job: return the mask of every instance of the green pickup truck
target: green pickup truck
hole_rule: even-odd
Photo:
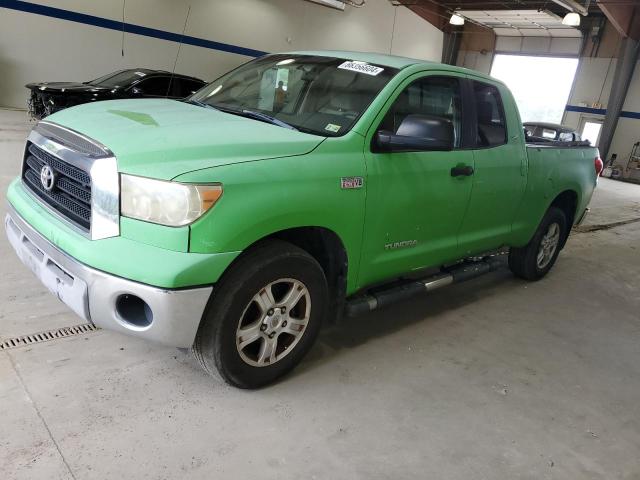
[[[518,277],[537,281],[551,269],[572,228],[584,216],[602,167],[597,148],[565,143],[528,144],[513,97],[502,82],[466,69],[406,58],[351,52],[301,52],[269,55],[239,66],[184,101],[161,99],[103,101],[67,109],[40,121],[28,136],[20,175],[8,189],[7,236],[20,258],[52,292],[82,318],[99,326],[180,348],[190,348],[207,372],[217,369],[227,382],[246,389],[265,385],[291,370],[311,347],[324,320],[368,311],[425,291],[473,277],[500,266],[494,251],[509,248],[509,267]]]

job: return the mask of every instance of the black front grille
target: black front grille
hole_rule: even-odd
[[[90,229],[91,219],[91,178],[87,172],[52,155],[33,144],[28,142],[25,157],[23,171],[23,180],[30,190],[38,196],[42,201],[76,225],[87,231]],[[55,175],[54,187],[49,191],[44,188],[40,178],[42,168],[47,164],[53,171]]]

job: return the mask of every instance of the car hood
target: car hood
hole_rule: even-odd
[[[120,172],[167,180],[188,172],[221,165],[304,154],[313,150],[325,138],[183,102],[163,99],[138,100],[119,100],[98,102],[65,109],[46,118],[50,122],[72,129],[105,145],[115,154]]]
[[[50,93],[62,93],[66,92],[81,93],[93,93],[107,91],[110,89],[106,87],[99,87],[87,84],[75,82],[43,82],[39,83],[28,83],[25,87],[31,90],[43,91]]]

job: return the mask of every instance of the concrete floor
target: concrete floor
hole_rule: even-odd
[[[327,329],[301,367],[279,384],[259,391],[239,391],[203,374],[188,354],[105,331],[0,352],[0,462],[3,479],[134,479],[411,479],[640,479],[640,221],[611,228],[573,234],[552,273],[540,283],[525,283],[502,271]],[[0,337],[5,338],[82,323],[43,289],[15,258],[3,236],[0,240]],[[640,218],[640,186],[602,179],[592,204],[591,226]],[[0,112],[0,174],[2,190],[17,173],[27,127],[22,112]]]

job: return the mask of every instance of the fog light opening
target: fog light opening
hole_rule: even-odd
[[[118,297],[116,301],[116,312],[119,318],[124,322],[135,328],[142,329],[150,326],[153,321],[153,312],[147,303],[136,295],[124,294]]]

